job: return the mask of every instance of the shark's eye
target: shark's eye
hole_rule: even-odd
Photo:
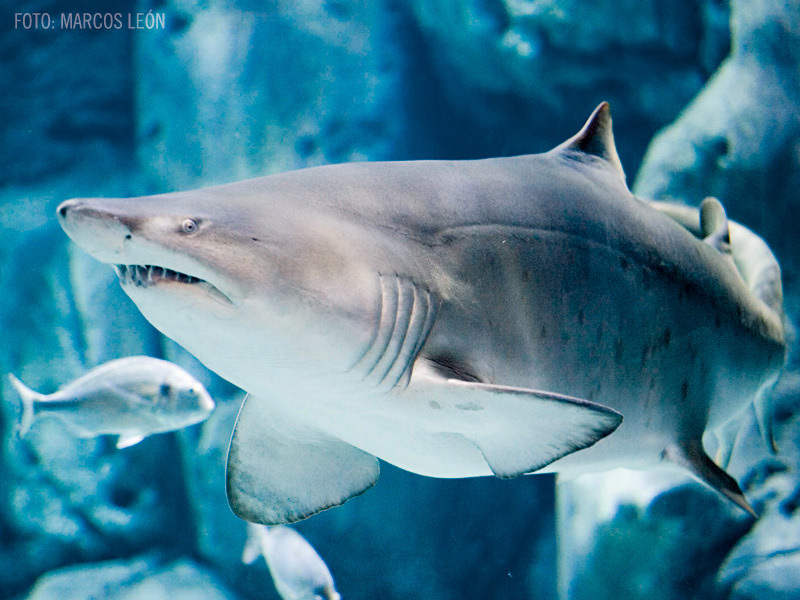
[[[192,219],[188,218],[183,221],[182,226],[182,231],[187,234],[195,233],[198,229],[198,225],[196,221]]]

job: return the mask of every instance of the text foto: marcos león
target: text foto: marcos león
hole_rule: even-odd
[[[14,29],[21,29],[83,30],[138,29],[165,29],[166,23],[166,13],[150,11],[146,13],[111,13],[71,12],[59,13],[55,16],[45,12],[30,12],[14,13]]]

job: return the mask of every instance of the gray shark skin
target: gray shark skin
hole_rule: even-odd
[[[608,104],[602,103],[577,135],[544,154],[470,161],[425,161],[345,164],[311,168],[211,188],[130,199],[73,199],[58,207],[58,218],[70,238],[99,261],[116,266],[122,287],[150,322],[226,379],[248,391],[231,440],[227,469],[228,498],[235,513],[249,521],[270,524],[294,522],[368,490],[378,477],[378,457],[412,472],[435,477],[514,476],[537,471],[577,473],[619,467],[647,468],[666,463],[680,465],[747,510],[751,510],[736,482],[706,456],[701,441],[704,432],[722,425],[746,407],[778,376],[785,352],[779,268],[762,241],[755,277],[736,253],[737,235],[729,236],[723,208],[711,202],[689,227],[684,213],[656,209],[629,193],[614,145]]]

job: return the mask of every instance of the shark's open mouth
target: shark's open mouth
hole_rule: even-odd
[[[113,265],[116,273],[122,285],[133,285],[139,287],[147,287],[168,281],[197,286],[205,289],[212,295],[231,304],[231,299],[206,280],[167,268],[153,265]]]
[[[205,282],[202,279],[182,273],[166,268],[150,265],[115,265],[115,270],[120,280],[124,284],[129,284],[146,287],[164,281],[174,281],[187,284],[195,284]]]

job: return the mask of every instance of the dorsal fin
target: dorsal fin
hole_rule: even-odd
[[[719,200],[713,197],[707,197],[702,202],[700,208],[700,221],[701,233],[704,242],[710,245],[718,250],[722,253],[728,255],[732,253],[730,242],[729,225],[725,210]]]
[[[612,127],[612,121],[610,111],[610,106],[608,102],[602,102],[594,111],[580,131],[576,134],[555,148],[554,151],[580,152],[603,159],[618,175],[624,184],[626,177],[615,146]]]

